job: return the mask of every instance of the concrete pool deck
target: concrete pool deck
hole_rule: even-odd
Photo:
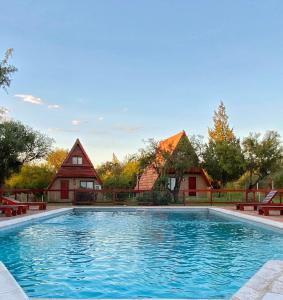
[[[128,209],[145,209],[149,210],[160,209],[168,210],[170,209],[183,210],[204,209],[208,209],[212,211],[231,216],[266,225],[283,230],[283,216],[261,216],[253,211],[246,211],[242,212],[236,210],[232,207],[191,206],[160,206],[156,207],[140,206],[75,206],[55,206],[49,205],[47,211],[31,211],[27,214],[9,218],[4,217],[0,217],[0,229],[12,227],[33,222],[42,218],[47,218],[73,210],[73,208],[82,208],[102,210],[106,210],[117,209],[121,210]],[[277,261],[271,260],[266,263],[236,294],[232,296],[231,300],[274,300],[283,299],[283,261]],[[19,293],[19,288],[21,289],[14,280],[15,286],[10,289],[11,296],[7,297],[7,286],[4,280],[12,282],[10,272],[6,271],[1,273],[3,277],[0,281],[0,300],[28,299],[25,295],[21,298],[15,298],[17,297],[15,293]],[[43,298],[29,298],[32,300],[43,300]]]
[[[244,211],[240,211],[235,209],[235,205],[223,206],[176,206],[172,205],[168,206],[120,206],[122,205],[116,206],[79,206],[65,205],[49,204],[46,211],[39,210],[33,209],[28,210],[27,214],[24,214],[7,218],[4,214],[0,214],[0,222],[9,220],[20,219],[27,216],[39,214],[48,211],[52,211],[56,209],[67,208],[89,208],[93,209],[114,208],[120,208],[120,209],[124,208],[153,209],[164,208],[171,209],[169,208],[175,209],[202,208],[218,209],[225,210],[238,213],[245,216],[246,215],[260,218],[264,220],[270,220],[283,223],[283,215],[280,215],[278,211],[274,211],[271,216],[263,216],[258,214],[258,212],[251,209],[248,209]]]

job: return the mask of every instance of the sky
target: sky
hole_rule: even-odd
[[[0,58],[7,48],[13,48],[14,52],[11,61],[18,69],[7,92],[0,90],[0,106],[7,108],[9,117],[18,120],[54,138],[56,147],[71,148],[76,138],[80,139],[95,165],[111,159],[113,151],[121,160],[126,154],[137,152],[148,138],[163,139],[183,130],[189,135],[199,134],[207,137],[207,129],[213,125],[212,116],[222,99],[226,107],[230,124],[237,136],[243,137],[252,132],[263,132],[276,129],[283,136],[283,1],[212,0],[81,0],[33,0],[0,0]]]

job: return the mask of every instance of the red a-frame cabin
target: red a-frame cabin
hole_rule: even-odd
[[[78,138],[62,164],[60,168],[54,177],[49,185],[48,189],[49,189],[48,195],[49,201],[54,202],[75,202],[75,193],[69,190],[84,189],[82,190],[93,189],[91,190],[97,189],[98,190],[102,188],[102,182],[99,177],[93,165],[83,147]]]

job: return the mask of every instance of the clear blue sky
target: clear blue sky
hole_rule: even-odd
[[[10,116],[48,134],[56,139],[56,146],[70,148],[76,137],[80,138],[95,164],[110,158],[114,151],[120,159],[126,154],[136,152],[143,144],[142,140],[152,137],[162,139],[184,129],[189,134],[201,134],[207,137],[207,128],[212,125],[212,116],[221,99],[225,103],[235,134],[241,137],[252,131],[263,132],[270,129],[276,130],[283,134],[283,1],[270,1],[170,0],[116,0],[86,1],[54,0],[44,1],[0,0],[0,52],[2,56],[6,48],[14,48],[13,63],[19,68],[7,93],[0,91],[0,105],[8,108]]]

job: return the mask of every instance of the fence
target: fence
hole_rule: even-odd
[[[26,202],[33,201],[45,201],[49,203],[84,205],[168,205],[172,204],[177,205],[229,205],[241,202],[260,202],[270,190],[268,189],[251,190],[243,189],[199,189],[181,190],[175,196],[168,191],[136,190],[115,189],[111,190],[72,189],[0,189],[0,195],[9,196],[17,200]],[[278,193],[273,202],[282,203],[283,189],[277,189]]]

